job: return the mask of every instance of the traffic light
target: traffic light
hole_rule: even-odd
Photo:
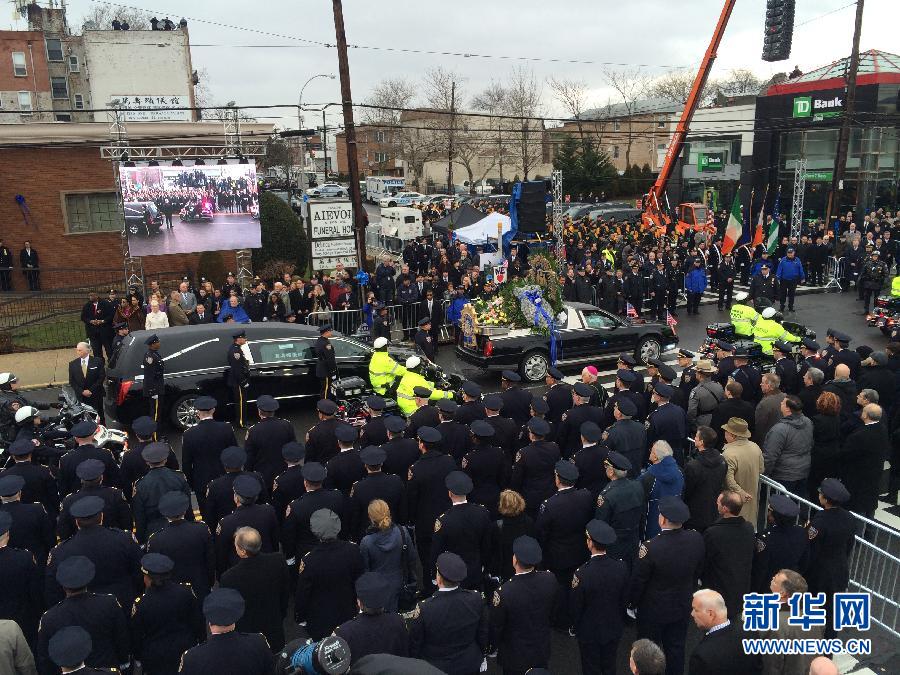
[[[764,42],[762,57],[764,61],[774,62],[788,59],[791,51],[795,4],[795,0],[767,0]]]

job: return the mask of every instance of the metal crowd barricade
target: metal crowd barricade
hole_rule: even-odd
[[[871,620],[895,636],[900,638],[900,556],[900,532],[852,512],[857,525],[856,541],[849,560],[850,577],[849,590],[871,594]],[[766,523],[766,511],[770,496],[777,493],[787,496],[800,504],[800,514],[797,520],[800,524],[807,522],[815,511],[822,510],[820,506],[789,492],[779,483],[765,476],[760,477],[757,531],[763,531]]]
[[[330,323],[335,330],[345,335],[355,336],[368,340],[370,336],[370,332],[363,309],[351,309],[314,312],[307,315],[306,320],[307,325],[318,325]],[[400,304],[387,306],[388,314],[391,324],[391,338],[393,342],[412,339],[417,329],[417,324],[419,317],[419,303],[409,305]],[[441,301],[442,310],[445,320],[439,331],[439,342],[452,342],[451,328],[446,321],[446,310],[449,304],[445,301]]]
[[[838,291],[842,291],[841,279],[845,277],[845,257],[840,257],[832,256],[828,258],[826,272],[827,284],[823,287],[827,290],[835,287]]]

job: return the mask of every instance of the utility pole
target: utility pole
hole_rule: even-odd
[[[341,0],[333,0],[333,8],[339,68],[348,168],[350,181],[349,190],[354,216],[354,224],[358,264],[358,270],[364,270],[366,261],[365,232],[366,219],[361,198],[359,183],[359,172],[352,103],[347,45]]]
[[[842,122],[839,134],[831,187],[827,204],[826,215],[826,224],[830,225],[833,216],[840,211],[843,194],[843,179],[847,160],[849,140],[851,131],[851,119],[853,115],[855,105],[856,83],[859,61],[859,48],[864,4],[864,0],[856,0],[856,10],[852,49],[850,57],[849,68],[846,78],[846,98]]]
[[[451,84],[450,124],[448,147],[448,194],[454,195],[453,172],[454,140],[455,136],[455,79]]]
[[[325,183],[328,181],[328,166],[327,143],[327,130],[324,106],[322,112],[322,144],[324,164]]]

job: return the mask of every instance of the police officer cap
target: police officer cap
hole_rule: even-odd
[[[437,570],[443,578],[452,583],[460,583],[467,577],[468,573],[466,564],[458,554],[450,552],[444,552],[438,556],[436,563]]]
[[[827,328],[826,332],[826,336],[829,337],[834,337],[834,329],[830,328]]]
[[[329,416],[334,415],[337,411],[337,406],[335,402],[327,399],[323,399],[318,401],[316,405],[317,411]]]
[[[427,317],[426,317],[419,320],[417,326],[422,327],[431,323],[431,319]]]
[[[799,505],[785,495],[775,493],[770,496],[768,504],[773,511],[779,514],[790,518],[798,516],[800,512]]]
[[[792,351],[792,347],[790,344],[780,340],[776,340],[773,345],[773,348],[785,354],[790,354]]]
[[[819,488],[819,492],[823,495],[830,501],[836,503],[846,503],[850,498],[850,493],[841,481],[835,478],[825,478]]]
[[[221,452],[220,457],[221,462],[224,468],[229,469],[236,469],[240,468],[246,463],[247,457],[246,451],[242,448],[238,446],[231,446],[226,448]]]
[[[618,369],[616,377],[626,384],[634,383],[638,379],[638,375],[632,371],[627,369]]]
[[[370,609],[381,609],[385,607],[392,593],[392,590],[387,581],[381,573],[377,572],[366,572],[359,577],[355,583],[356,594],[361,603],[366,607]]]
[[[583,382],[576,382],[573,388],[574,393],[580,397],[585,398],[589,398],[593,396],[596,392],[594,388],[587,384]]]
[[[805,348],[810,350],[817,351],[820,349],[819,343],[814,340],[810,338],[803,338],[802,343]]]
[[[313,534],[321,540],[327,540],[336,538],[341,528],[341,521],[339,516],[334,512],[326,508],[322,508],[314,511],[310,518],[310,529]]]
[[[582,423],[579,430],[581,436],[591,443],[595,443],[602,437],[602,431],[596,423],[592,421],[587,421]]]
[[[257,497],[262,490],[262,486],[257,477],[251,474],[240,474],[235,480],[233,484],[233,490],[239,497],[250,499]]]
[[[573,483],[578,480],[580,474],[578,468],[575,464],[567,460],[561,459],[556,462],[554,469],[559,478],[570,483]]]
[[[273,412],[279,409],[279,404],[277,400],[270,395],[265,394],[258,397],[256,404],[258,409],[264,412]]]
[[[526,535],[522,535],[515,539],[513,543],[513,553],[521,564],[527,566],[534,566],[540,563],[542,559],[542,550],[537,540],[532,537]]]
[[[152,345],[152,344],[160,342],[159,337],[155,334],[153,334],[145,340],[145,345]]]
[[[696,357],[695,353],[685,349],[679,349],[678,354],[679,357],[692,359]]]
[[[33,453],[35,447],[31,440],[24,438],[13,442],[9,447],[8,451],[11,456],[21,456]]]
[[[144,572],[148,574],[166,574],[170,572],[174,569],[174,561],[169,557],[163,554],[157,553],[147,553],[141,559],[141,567]]]
[[[469,494],[472,490],[474,486],[471,478],[465,473],[461,471],[452,471],[445,477],[445,485],[447,489],[455,495],[464,496]]]
[[[105,504],[102,498],[94,496],[87,496],[79,499],[72,504],[70,508],[70,515],[75,518],[90,518],[99,514],[103,511]]]
[[[479,397],[482,393],[482,387],[476,383],[469,381],[465,381],[462,385],[462,389],[465,394],[471,397]]]
[[[0,478],[0,497],[10,497],[20,492],[26,483],[24,478],[21,476],[12,474]]]
[[[556,380],[560,381],[564,379],[563,373],[559,369],[552,367],[547,370],[547,374]]]
[[[587,533],[594,542],[603,546],[607,546],[613,544],[616,540],[616,534],[614,529],[604,521],[597,519],[592,519],[586,526]]]
[[[318,462],[310,462],[303,465],[301,472],[304,479],[312,483],[320,483],[324,481],[327,475],[327,468]]]
[[[157,508],[161,515],[167,518],[173,518],[185,515],[190,505],[190,497],[182,492],[176,490],[165,493],[161,496]]]
[[[368,408],[372,410],[383,410],[386,406],[386,402],[382,397],[378,396],[371,396],[366,399],[365,402]]]
[[[671,399],[674,394],[674,389],[672,386],[661,381],[657,381],[654,385],[654,390],[656,394],[663,397],[667,399]]]
[[[418,429],[417,434],[418,438],[423,442],[428,443],[439,443],[442,439],[442,435],[440,431],[433,427],[427,426],[423,426]]]
[[[245,330],[242,330],[232,333],[232,337],[233,339],[237,339],[246,337],[246,334]]]
[[[670,382],[674,381],[677,375],[674,369],[666,364],[664,364],[659,367],[658,371],[661,379]]]
[[[413,390],[414,395],[418,398],[428,398],[432,395],[432,390],[426,387],[416,386]]]
[[[749,352],[746,346],[737,346],[734,351],[734,357],[749,357]]]
[[[406,429],[406,422],[404,418],[396,415],[385,417],[384,423],[387,430],[392,433],[398,433]]]
[[[485,396],[483,400],[483,406],[487,409],[493,411],[500,411],[503,407],[503,402],[501,396],[494,394],[490,394],[492,395]]]
[[[206,597],[203,602],[203,614],[208,624],[219,626],[228,626],[234,624],[243,616],[245,609],[245,602],[240,592],[234,589],[221,587],[213,590]]]
[[[48,656],[58,667],[67,669],[80,666],[87,658],[91,652],[93,647],[91,636],[83,627],[73,625],[62,628],[51,637],[48,643]]]
[[[65,559],[58,565],[55,576],[56,580],[63,588],[74,589],[79,589],[85,587],[92,582],[95,576],[95,565],[90,559],[84,556],[77,555]]]
[[[729,352],[733,352],[735,349],[735,345],[724,340],[716,340],[716,345],[718,349]]]
[[[471,423],[470,428],[471,433],[480,438],[489,438],[495,435],[495,430],[493,426],[484,420],[476,420]]]
[[[72,427],[71,432],[72,436],[76,438],[87,438],[93,436],[97,429],[97,423],[83,420]]]
[[[690,517],[690,511],[686,504],[677,496],[668,496],[659,500],[659,512],[667,519],[675,523],[685,523]]]
[[[369,466],[379,466],[383,464],[387,456],[387,452],[378,446],[370,445],[363,448],[360,452],[360,458],[363,463]]]
[[[449,398],[444,398],[439,401],[437,405],[438,409],[442,412],[450,414],[456,413],[458,406],[454,400]]]
[[[329,324],[322,324],[319,328],[320,335],[321,334],[323,334],[332,330],[332,326]]]
[[[167,443],[163,442],[154,442],[145,446],[141,451],[141,455],[144,460],[149,463],[156,463],[164,461],[168,458],[169,452],[169,447]]]
[[[539,396],[533,396],[530,406],[535,413],[539,415],[547,414],[549,411],[549,406],[543,398]]]
[[[833,335],[834,339],[838,340],[844,343],[848,343],[851,342],[852,338],[846,334],[840,331],[833,331]]]
[[[0,511],[0,537],[10,531],[12,523],[12,516],[8,512],[4,511]]]
[[[652,366],[658,369],[663,365],[663,362],[658,358],[652,358],[647,360],[647,362],[648,366]]]
[[[510,370],[502,370],[501,375],[502,379],[512,382],[521,382],[521,377],[517,372]]]
[[[357,440],[358,434],[356,428],[348,424],[339,424],[335,430],[335,434],[338,440],[344,443],[351,443]]]
[[[97,480],[104,472],[105,466],[101,460],[92,458],[83,461],[76,466],[76,475],[80,480],[87,481]]]
[[[217,403],[216,399],[210,396],[201,396],[194,400],[194,409],[202,411],[209,411],[214,409],[217,407]]]
[[[150,438],[157,431],[157,424],[153,419],[147,416],[141,416],[134,420],[132,425],[132,429],[135,435],[142,438]]]
[[[117,322],[113,325],[115,330],[120,330],[124,328],[127,328],[128,326],[127,322]]]
[[[528,420],[527,427],[533,434],[543,437],[550,433],[550,426],[546,421],[538,417],[533,417]]]
[[[290,462],[297,462],[302,460],[305,455],[305,447],[301,442],[292,441],[283,445],[281,451],[283,459]]]
[[[633,356],[627,353],[620,353],[618,356],[618,360],[628,365],[633,367],[637,365],[637,361],[635,360]]]
[[[632,417],[637,414],[637,407],[630,399],[622,397],[616,400],[616,404],[621,414],[627,417]]]
[[[611,450],[608,454],[606,461],[614,468],[619,470],[628,471],[632,470],[632,465],[629,459],[620,453]]]

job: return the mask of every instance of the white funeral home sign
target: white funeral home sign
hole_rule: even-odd
[[[354,222],[352,204],[348,201],[336,201],[318,202],[310,200],[309,205],[309,234],[312,245],[312,253],[313,271],[334,269],[339,262],[346,267],[357,267],[357,260],[353,226]]]

